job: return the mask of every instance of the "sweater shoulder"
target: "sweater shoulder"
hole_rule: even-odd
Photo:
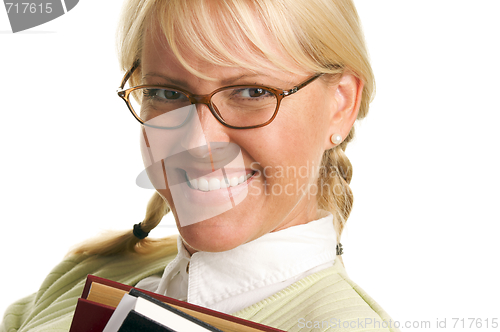
[[[128,254],[107,256],[79,254],[67,257],[51,270],[37,292],[14,303],[7,308],[0,326],[0,332],[9,331],[68,331],[78,299],[81,295],[87,276],[91,274],[133,286],[140,280],[151,275],[160,273],[170,261],[175,257],[176,253],[170,247],[153,254],[144,255],[136,254]]]
[[[287,331],[332,331],[340,329],[344,331],[385,331],[398,332],[388,314],[360,287],[348,277],[341,262],[338,258],[333,266],[311,275],[293,284],[268,298],[261,301],[234,314],[235,316],[254,321]]]

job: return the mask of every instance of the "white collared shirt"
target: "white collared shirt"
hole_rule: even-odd
[[[266,298],[313,273],[318,272],[333,265],[336,255],[336,238],[332,214],[328,213],[326,217],[301,225],[294,226],[278,231],[266,234],[257,239],[224,252],[197,252],[190,256],[183,244],[180,235],[178,239],[178,254],[174,260],[168,264],[161,278],[157,276],[149,277],[139,282],[136,287],[148,290],[191,303],[226,313],[234,313]],[[189,262],[189,274],[186,270]]]

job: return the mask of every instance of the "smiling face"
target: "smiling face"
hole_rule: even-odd
[[[350,124],[344,124],[345,118],[339,110],[347,104],[340,87],[342,83],[326,78],[319,78],[296,93],[283,99],[276,117],[269,125],[259,128],[241,130],[229,128],[221,124],[212,114],[205,104],[185,105],[184,114],[191,112],[193,116],[182,130],[153,129],[143,125],[142,135],[146,134],[148,142],[141,145],[146,167],[151,163],[151,151],[158,151],[169,158],[150,167],[149,176],[160,194],[167,200],[175,217],[180,234],[188,251],[225,251],[258,238],[264,234],[317,219],[316,182],[323,152],[333,146],[329,139],[333,130],[345,137],[355,119],[355,113]],[[203,79],[193,74],[180,63],[160,33],[146,31],[141,61],[141,84],[169,86],[198,95],[208,94],[219,88],[230,85],[260,85],[288,90],[308,79],[313,74],[291,66],[292,60],[282,56],[284,64],[289,63],[294,73],[274,67],[262,57],[255,62],[264,64],[260,70],[250,70],[240,67],[220,66],[185,53],[184,57],[191,67],[212,79]],[[189,218],[199,218],[194,222],[189,222]],[[349,83],[355,80],[346,76]],[[160,176],[166,173],[166,180]],[[214,167],[218,162],[220,167]]]

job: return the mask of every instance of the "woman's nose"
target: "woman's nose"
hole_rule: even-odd
[[[227,135],[225,133],[224,127],[213,115],[207,105],[203,104],[196,104],[192,106],[195,107],[192,118],[187,125],[186,131],[182,139],[182,147],[186,149],[193,157],[200,158],[210,158],[209,142],[224,142],[228,141]]]

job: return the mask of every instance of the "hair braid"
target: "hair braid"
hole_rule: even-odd
[[[157,247],[172,244],[175,249],[175,236],[162,239],[153,239],[149,238],[139,239],[134,236],[132,229],[125,231],[110,231],[96,239],[91,239],[84,242],[68,253],[71,254],[88,254],[111,255],[121,253],[137,253],[144,254],[154,252]],[[164,215],[170,211],[169,206],[156,191],[149,201],[147,207],[145,219],[141,223],[141,228],[144,232],[148,233],[158,225],[162,219]]]
[[[349,134],[343,142],[338,146],[324,152],[322,160],[322,165],[318,180],[318,187],[321,191],[318,197],[318,204],[319,208],[329,211],[334,215],[334,225],[337,235],[337,243],[339,243],[343,229],[352,209],[353,201],[353,194],[349,185],[352,178],[352,165],[345,153],[345,147],[354,135],[354,128],[352,128]]]

